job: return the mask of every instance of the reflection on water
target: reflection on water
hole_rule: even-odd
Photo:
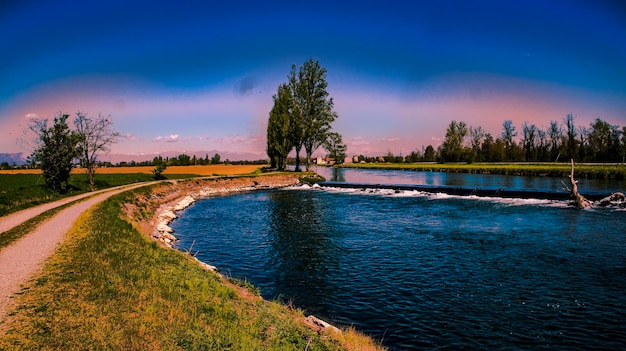
[[[422,172],[387,170],[371,170],[325,167],[313,167],[312,170],[323,176],[329,181],[374,184],[410,184],[436,186],[450,186],[486,188],[514,190],[563,191],[562,179],[547,177],[531,177],[475,174],[436,172]],[[579,187],[583,193],[587,191],[604,192],[610,193],[618,191],[622,192],[626,191],[626,181],[595,179],[579,179]]]
[[[251,193],[206,199],[185,210],[172,225],[180,239],[177,246],[185,251],[195,240],[194,250],[199,250],[198,258],[217,266],[225,273],[250,281],[261,289],[263,296],[269,299],[280,297],[311,313],[340,325],[354,325],[394,350],[447,349],[523,349],[614,350],[626,348],[626,235],[626,213],[609,209],[575,210],[557,202],[509,199],[485,200],[400,192],[345,192],[334,189],[293,189]],[[338,170],[347,181],[354,175],[348,170]],[[513,186],[527,186],[522,180],[513,180]]]
[[[344,176],[344,170],[340,168],[331,168],[331,172],[330,170],[331,175],[330,179],[329,179],[325,177],[326,179],[331,181],[334,182],[346,182],[346,180]]]
[[[263,293],[271,297],[282,296],[286,301],[298,295],[303,291],[309,291],[309,296],[313,299],[327,298],[322,294],[315,294],[316,287],[330,286],[326,280],[328,276],[328,270],[336,265],[336,260],[341,253],[334,240],[329,234],[328,225],[321,209],[323,205],[317,197],[311,192],[303,193],[297,204],[287,192],[271,192],[269,205],[270,211],[270,229],[268,240],[271,247],[268,264],[266,270],[274,272],[275,286],[280,289],[269,289]]]

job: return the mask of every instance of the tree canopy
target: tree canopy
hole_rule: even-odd
[[[310,169],[312,153],[327,142],[331,136],[336,137],[337,133],[331,134],[331,124],[339,116],[333,109],[334,105],[333,100],[327,90],[326,71],[316,60],[310,59],[297,70],[293,64],[287,82],[280,85],[277,92],[273,97],[274,104],[269,116],[267,134],[267,153],[271,160],[272,168],[285,169],[287,156],[295,148],[296,156],[296,171],[300,166],[300,152],[304,147],[306,155],[306,170]]]
[[[46,186],[60,193],[64,193],[70,190],[69,181],[74,159],[79,156],[78,147],[81,138],[77,132],[70,130],[67,120],[70,116],[67,114],[59,113],[54,119],[53,126],[48,126],[48,119],[32,119],[29,128],[36,134],[38,139],[36,148],[30,156],[31,163],[41,167]]]

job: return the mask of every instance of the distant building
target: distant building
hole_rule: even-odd
[[[326,163],[325,159],[320,156],[319,156],[315,159],[315,163],[318,165],[326,165]]]
[[[348,164],[353,163],[353,157],[352,157],[346,156],[348,157],[345,157],[343,162],[344,164]]]

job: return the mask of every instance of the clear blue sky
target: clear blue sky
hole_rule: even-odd
[[[574,113],[577,124],[584,125],[599,117],[613,124],[626,125],[626,2],[622,1],[272,1],[171,1],[167,2],[115,0],[101,1],[23,1],[0,1],[0,152],[24,152],[15,142],[31,117],[53,117],[57,111],[110,115],[124,137],[114,148],[113,153],[139,154],[169,151],[224,150],[264,154],[266,121],[278,83],[285,81],[292,63],[299,65],[312,56],[328,69],[328,84],[339,118],[333,127],[342,134],[351,154],[406,153],[429,144],[438,145],[448,123],[453,119],[484,128],[497,136],[505,119],[512,119],[519,130],[524,121],[546,126],[550,120],[562,121],[567,113]]]

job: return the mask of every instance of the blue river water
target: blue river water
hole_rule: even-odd
[[[340,326],[353,325],[392,350],[524,349],[615,350],[626,349],[626,211],[612,208],[574,209],[559,201],[462,197],[408,191],[341,189],[302,186],[294,188],[247,193],[199,200],[171,224],[180,240],[176,247],[186,251],[194,240],[199,259],[217,266],[223,274],[247,280],[259,287],[264,298],[290,301],[307,312]],[[476,186],[480,183],[491,187],[552,189],[553,178],[503,179],[507,177],[409,172],[343,170],[339,173],[322,169],[328,180],[395,184],[424,184],[438,177],[442,185]],[[594,191],[619,190],[621,183],[581,182],[581,188],[595,186]]]

